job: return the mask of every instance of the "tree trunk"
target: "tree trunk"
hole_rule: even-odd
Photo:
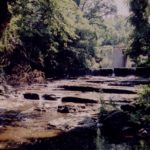
[[[9,22],[11,17],[11,15],[8,9],[7,0],[0,0],[0,37],[1,35],[1,34],[6,26]]]

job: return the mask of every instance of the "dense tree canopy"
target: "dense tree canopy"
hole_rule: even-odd
[[[87,0],[37,0],[2,0],[0,4],[0,53],[1,57],[0,62],[0,66],[6,69],[9,74],[11,70],[18,65],[24,66],[25,65],[29,65],[33,69],[37,69],[42,71],[48,75],[63,75],[88,69],[96,66],[101,67],[101,63],[103,55],[101,55],[101,50],[106,46],[110,47],[110,51],[113,46],[122,43],[128,44],[128,37],[131,29],[125,18],[116,16],[116,7],[112,0],[93,0],[95,1]],[[144,50],[149,39],[147,31],[149,31],[148,16],[144,16],[144,22],[146,27],[144,32],[142,32],[145,45],[143,45]],[[133,37],[137,37],[139,31],[135,25],[134,33],[137,33]],[[144,7],[144,14],[148,14],[148,9]],[[138,56],[136,55],[131,55],[135,52],[133,48],[132,51],[129,52],[131,56]],[[134,38],[132,45],[135,41],[136,38]],[[134,19],[131,18],[132,24]],[[136,13],[133,9],[134,14]],[[141,40],[141,33],[140,38]]]
[[[1,60],[1,65],[7,66],[11,65],[10,68],[19,64],[30,64],[34,68],[46,71],[50,74],[55,74],[58,72],[64,74],[73,71],[76,69],[88,68],[90,64],[90,60],[94,55],[94,50],[97,44],[97,40],[95,37],[95,32],[87,19],[83,17],[83,15],[76,4],[72,1],[66,0],[38,0],[40,1],[32,0],[18,0],[9,2],[9,11],[11,12],[12,16],[10,23],[6,27],[3,31],[3,35],[0,41],[0,50],[3,55],[1,58],[6,58]],[[8,14],[8,9],[4,11]],[[2,23],[4,21],[1,19]]]
[[[131,23],[134,27],[134,31],[132,35],[131,43],[131,47],[129,53],[129,54],[133,60],[134,60],[137,65],[149,65],[150,63],[150,24],[149,20],[150,16],[149,10],[150,12],[150,1],[148,0],[131,0],[130,3],[130,9],[132,13],[131,18],[130,16],[130,21]]]
[[[128,45],[129,38],[132,31],[132,28],[130,22],[129,23],[128,18],[121,16],[117,16],[113,18],[107,18],[106,17],[105,22],[107,29],[107,34],[105,34],[105,38],[103,42],[103,45],[120,45],[120,44],[124,45]]]

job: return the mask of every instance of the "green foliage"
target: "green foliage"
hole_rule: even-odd
[[[5,30],[4,29],[3,35],[0,41],[0,49],[4,54],[9,53],[10,58],[6,55],[7,62],[10,62],[11,67],[12,67],[18,64],[29,64],[34,68],[39,69],[44,71],[48,74],[65,74],[80,69],[84,69],[90,67],[90,63],[87,63],[95,54],[94,50],[97,45],[97,40],[95,34],[95,32],[87,19],[84,18],[82,13],[78,7],[73,1],[67,0],[18,0],[9,2],[9,10],[12,14],[12,17],[11,21]],[[4,64],[5,60],[0,63]],[[7,63],[5,65],[9,65]]]
[[[145,86],[142,91],[142,92],[139,93],[140,97],[139,96],[138,103],[142,106],[146,106],[150,105],[150,86]]]
[[[19,45],[19,38],[17,32],[18,26],[17,28],[16,22],[17,22],[19,18],[18,17],[11,19],[11,20],[10,22],[3,32],[2,35],[0,42],[0,51],[5,51],[3,50],[11,51],[15,48],[18,43]]]
[[[140,122],[138,121],[141,120],[144,122],[148,122],[149,125],[150,120],[150,116],[147,112],[146,114],[146,110],[150,107],[150,86],[145,86],[141,92],[139,94],[139,98],[137,100],[136,105],[140,108],[135,111],[136,112],[131,113],[131,117],[132,121],[136,122]]]
[[[2,36],[0,40],[0,51],[3,56],[1,57],[0,64],[2,66],[8,66],[10,69],[19,64],[24,65],[30,65],[34,69],[43,70],[47,75],[52,75],[67,74],[75,72],[78,70],[85,70],[89,68],[99,68],[102,66],[106,66],[106,58],[102,63],[102,57],[107,57],[104,53],[106,47],[101,45],[111,45],[116,44],[127,41],[129,29],[128,25],[124,22],[122,18],[117,18],[117,20],[111,21],[106,21],[105,16],[114,14],[116,11],[113,1],[109,0],[104,1],[102,0],[51,0],[9,0],[7,4],[5,1],[9,13],[10,12],[12,17],[9,23],[3,31]],[[109,51],[112,49],[108,47]]]
[[[133,26],[134,26],[134,30],[132,35],[131,36],[131,47],[129,51],[129,55],[138,66],[142,66],[149,65],[150,63],[150,29],[149,18],[150,12],[149,14],[150,6],[150,1],[148,0],[131,0],[130,3],[130,9],[132,13],[131,18],[130,16],[130,21]]]
[[[100,27],[104,26],[103,25],[102,22],[105,16],[114,14],[115,12],[116,14],[116,7],[113,2],[112,0],[92,0],[94,1],[88,0],[80,0],[80,9],[84,12],[84,16],[89,20],[91,24],[96,25]]]
[[[90,40],[91,41],[89,46],[91,50],[90,49],[90,54],[88,58],[90,61],[87,62],[91,67],[93,69],[104,67],[109,63],[105,61],[109,59],[107,55],[107,51],[106,49],[106,54],[104,54],[105,49],[103,45],[105,45],[106,44],[102,44],[108,39],[108,35],[107,33],[111,31],[109,30],[106,22],[105,21],[105,20],[107,17],[108,16],[116,14],[117,9],[113,1],[111,0],[104,0],[106,1],[100,0],[79,0],[75,0],[78,4],[80,8],[80,9],[83,13],[85,18],[89,21],[89,23],[92,27],[95,34],[91,36]],[[91,40],[91,39],[93,36],[93,40]],[[94,51],[93,49],[94,47]]]
[[[107,19],[106,17],[105,22],[107,29],[107,34],[105,35],[105,39],[103,43],[105,45],[118,45],[122,44],[127,45],[129,41],[129,35],[131,34],[132,28],[126,17],[120,16],[116,16],[115,18],[111,18]]]
[[[107,29],[107,25],[104,20],[108,16],[116,14],[117,9],[113,1],[111,0],[92,0],[94,1],[88,0],[80,0],[80,5],[79,5],[81,10],[84,14],[84,17],[88,19],[90,24],[92,26],[95,31],[95,37],[98,41],[99,44],[96,46],[100,47],[101,46],[103,41],[105,40],[106,36],[106,32],[110,32]]]

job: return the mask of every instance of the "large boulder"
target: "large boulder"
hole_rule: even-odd
[[[121,134],[123,137],[130,138],[128,137],[133,137],[137,134],[137,130],[135,128],[131,127],[123,127],[122,132],[121,130]]]
[[[103,132],[107,134],[116,135],[121,134],[122,129],[127,126],[128,126],[128,121],[130,120],[130,116],[126,113],[122,111],[112,111],[106,114],[104,115],[106,116],[102,116],[102,121],[100,116],[100,123],[102,123],[103,124],[102,129]]]
[[[103,135],[110,137],[129,138],[138,136],[138,132],[142,127],[141,122],[138,122],[132,121],[131,116],[126,112],[115,110],[116,111],[106,112],[100,115],[100,119],[101,127],[100,126]]]
[[[136,110],[136,106],[132,104],[124,104],[126,105],[122,105],[121,108],[123,111],[130,112],[135,112]]]

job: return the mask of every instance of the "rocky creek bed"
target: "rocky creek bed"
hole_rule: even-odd
[[[89,138],[80,143],[86,147],[85,143],[91,141],[90,136],[94,137],[95,140],[99,139],[97,132],[100,127],[106,134],[106,130],[113,134],[120,134],[119,131],[125,137],[130,139],[134,136],[137,138],[142,138],[149,137],[149,126],[145,126],[129,122],[130,119],[125,109],[130,113],[130,109],[135,109],[129,103],[133,103],[138,96],[137,94],[140,89],[140,85],[149,84],[150,80],[133,76],[123,77],[102,77],[86,76],[75,79],[52,80],[48,80],[47,83],[41,84],[25,85],[16,87],[12,87],[7,85],[1,85],[0,94],[0,149],[41,149],[37,146],[45,140],[45,149],[61,149],[58,145],[68,141],[62,140],[62,137],[68,139],[73,138],[75,144],[77,144],[77,138],[88,136]],[[101,105],[103,104],[107,105],[112,104],[119,110],[99,114]],[[92,142],[92,146],[87,144],[87,149],[96,149]],[[62,145],[62,149],[68,149],[70,148]],[[48,144],[49,138],[54,144]],[[81,146],[79,148],[74,146],[79,149],[86,149]]]

